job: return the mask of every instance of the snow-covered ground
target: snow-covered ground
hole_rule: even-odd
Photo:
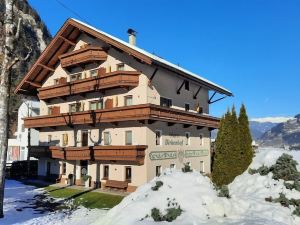
[[[40,195],[44,192],[43,189],[35,189],[35,187],[22,184],[22,183],[12,180],[6,180],[5,192],[4,209],[5,217],[0,220],[0,224],[7,225],[17,224],[28,225],[41,225],[45,224],[58,225],[64,224],[81,225],[89,224],[102,216],[108,212],[104,210],[94,209],[90,210],[83,207],[69,213],[68,214],[68,210],[64,210],[57,212],[48,212],[41,214],[37,211],[30,207],[35,206],[31,203],[33,203],[36,195]]]
[[[138,188],[136,192],[128,196],[118,205],[108,212],[106,216],[96,221],[94,224],[100,225],[124,225],[141,224],[146,225],[157,224],[151,217],[145,218],[146,215],[151,215],[151,209],[155,207],[164,213],[168,206],[169,199],[176,201],[184,211],[172,224],[181,225],[199,225],[203,224],[216,225],[224,224],[249,225],[282,225],[286,224],[293,225],[300,224],[300,217],[292,215],[293,208],[286,208],[277,203],[272,203],[264,200],[268,197],[279,197],[279,193],[285,193],[288,198],[292,198],[300,199],[300,192],[286,189],[283,184],[283,180],[278,181],[272,180],[272,174],[265,176],[260,176],[259,174],[251,175],[247,172],[237,177],[229,187],[231,199],[217,197],[217,193],[209,179],[196,172],[190,173],[183,173],[179,171],[169,171],[164,172],[162,176]],[[296,160],[300,163],[300,151],[287,152],[279,149],[260,149],[249,168],[257,168],[262,165],[271,166],[284,152],[293,155]],[[151,187],[159,180],[165,184],[157,191],[151,190]],[[162,222],[158,224],[171,224],[167,222]]]
[[[282,180],[276,181],[272,179],[272,174],[265,176],[261,176],[258,174],[250,175],[247,171],[235,179],[233,183],[229,185],[230,199],[218,197],[213,185],[208,177],[203,176],[197,172],[187,173],[182,173],[181,171],[167,170],[161,176],[138,188],[137,191],[128,196],[118,205],[109,211],[101,210],[89,210],[83,207],[69,213],[63,211],[43,214],[38,214],[31,208],[22,208],[30,205],[34,196],[43,193],[42,189],[34,189],[34,187],[24,185],[15,181],[7,181],[5,193],[5,218],[0,220],[0,224],[34,224],[38,225],[43,224],[71,224],[86,225],[90,224],[99,225],[130,225],[134,224],[149,225],[159,224],[190,225],[200,225],[204,224],[215,225],[241,225],[300,225],[300,217],[292,215],[293,208],[286,208],[277,203],[273,203],[265,201],[266,197],[279,197],[279,193],[284,193],[289,198],[293,198],[300,199],[300,192],[288,190],[284,187]],[[300,151],[286,151],[278,149],[260,149],[249,168],[258,168],[262,165],[270,166],[274,164],[278,158],[284,153],[291,154],[300,163]],[[166,222],[156,222],[150,217],[146,217],[146,215],[151,215],[151,209],[155,207],[159,209],[162,213],[167,209],[169,201],[178,203],[184,212],[172,223]],[[163,182],[163,186],[156,192],[151,189],[158,180]],[[300,165],[298,165],[298,170],[300,170]]]

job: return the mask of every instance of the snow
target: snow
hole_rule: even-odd
[[[82,207],[76,210],[69,215],[65,209],[65,211],[50,213],[52,212],[48,212],[44,214],[39,214],[31,208],[22,208],[25,207],[29,207],[35,195],[41,194],[44,192],[43,189],[35,189],[35,187],[23,184],[14,180],[6,180],[5,188],[4,211],[5,217],[0,220],[0,224],[7,225],[17,224],[28,225],[37,225],[46,224],[53,225],[70,224],[75,225],[90,224],[98,218],[108,212],[105,210],[94,209],[92,210]],[[17,209],[22,209],[22,211],[17,211]]]
[[[272,123],[283,123],[288,121],[289,120],[293,119],[293,117],[264,117],[262,118],[252,118],[251,121],[263,123],[269,122]]]
[[[288,199],[293,198],[300,199],[300,192],[286,189],[283,180],[276,181],[272,179],[272,172],[265,176],[261,176],[258,174],[251,175],[246,171],[238,177],[228,186],[231,198],[230,199],[218,197],[213,185],[208,177],[204,176],[197,172],[184,173],[179,170],[174,170],[166,169],[161,176],[154,179],[150,182],[141,186],[133,193],[124,198],[122,202],[109,211],[95,209],[91,210],[82,207],[70,213],[61,212],[57,212],[41,214],[35,214],[33,209],[27,208],[20,212],[16,210],[29,205],[28,200],[32,199],[34,195],[41,194],[43,190],[22,184],[16,181],[8,180],[6,184],[5,195],[5,218],[0,220],[0,224],[23,224],[27,225],[48,224],[58,225],[65,224],[122,225],[152,225],[161,224],[184,225],[201,225],[205,224],[214,225],[241,225],[300,225],[300,218],[292,214],[294,207],[287,208],[282,206],[278,203],[274,203],[265,201],[266,197],[278,198],[280,193],[284,193]],[[249,168],[256,169],[263,165],[272,166],[283,153],[287,153],[292,155],[300,163],[300,151],[289,151],[281,149],[267,148],[260,148],[256,154]],[[145,216],[151,214],[151,209],[155,207],[164,213],[170,200],[179,204],[183,212],[173,223],[163,222],[157,223],[150,217]],[[163,182],[163,186],[156,192],[151,189],[158,180]],[[298,168],[300,171],[300,164]]]
[[[286,208],[277,203],[265,202],[265,198],[272,196],[274,198],[279,197],[279,193],[284,193],[289,198],[293,198],[300,199],[300,192],[286,189],[283,184],[283,180],[276,181],[272,179],[271,173],[266,176],[260,176],[259,174],[251,175],[246,171],[235,179],[229,186],[231,198],[230,199],[218,197],[216,192],[209,178],[204,176],[197,172],[189,173],[183,173],[177,170],[166,170],[161,177],[153,179],[152,181],[138,188],[136,192],[128,196],[118,205],[109,211],[106,216],[95,221],[94,225],[124,225],[141,224],[145,225],[158,224],[151,218],[144,217],[151,214],[151,209],[155,207],[164,212],[167,208],[168,199],[174,199],[179,204],[184,211],[176,220],[170,223],[176,225],[186,225],[190,224],[194,225],[209,224],[221,225],[222,224],[233,224],[256,225],[260,224],[269,225],[293,225],[300,224],[300,218],[296,216],[292,215],[293,208]],[[292,154],[296,160],[300,161],[300,152],[294,151],[289,152],[279,149],[266,149],[259,150],[249,168],[257,168],[263,165],[269,166],[275,163],[278,158],[284,153]],[[165,184],[157,191],[152,191],[151,188],[158,179]],[[171,224],[166,221],[159,224]]]

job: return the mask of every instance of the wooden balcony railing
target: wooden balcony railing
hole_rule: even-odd
[[[148,146],[142,145],[133,145],[131,146],[95,146],[93,147],[94,159],[101,162],[106,163],[115,161],[118,162],[122,162],[125,164],[129,163],[134,162],[139,165],[143,165],[144,163],[145,151],[147,147]]]
[[[145,145],[133,145],[129,146],[98,146],[76,147],[69,147],[47,146],[31,146],[30,150],[30,155],[37,158],[46,157],[57,159],[68,160],[94,160],[99,161],[103,163],[109,163],[128,164],[143,165],[144,163],[145,151],[148,147]]]
[[[38,89],[39,93],[38,95],[39,99],[44,100],[60,97],[66,97],[72,95],[85,93],[110,89],[123,87],[127,88],[132,87],[137,87],[139,83],[139,77],[140,73],[136,71],[115,71],[110,73],[105,73],[104,75],[93,77],[88,78],[51,86],[45,87]]]
[[[64,54],[59,56],[61,63],[62,68],[66,68],[79,65],[82,64],[94,62],[99,61],[106,61],[107,59],[107,54],[102,48],[94,46],[88,46],[83,48]]]
[[[194,113],[190,112],[186,112],[182,110],[174,109],[151,104],[140,104],[142,105],[137,105],[122,107],[118,107],[110,109],[95,110],[71,113],[65,113],[58,115],[48,115],[44,116],[28,117],[24,119],[24,126],[27,128],[57,127],[60,126],[69,126],[82,124],[93,125],[101,123],[106,123],[126,121],[142,121],[146,120],[153,121],[164,121],[170,123],[178,123],[183,124],[188,126],[193,125],[195,126],[212,128],[213,129],[218,128],[219,124],[219,119],[211,116]]]

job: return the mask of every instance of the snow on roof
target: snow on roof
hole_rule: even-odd
[[[77,19],[71,18],[73,20],[81,24],[102,34],[136,51],[147,56],[153,60],[154,60],[164,65],[171,67],[176,70],[178,70],[188,75],[201,81],[216,87],[224,91],[228,96],[232,96],[233,95],[229,90],[198,75],[185,69],[170,62],[157,56],[150,53],[136,46],[130,44],[122,40],[111,35],[96,28]]]

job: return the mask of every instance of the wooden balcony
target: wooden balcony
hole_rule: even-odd
[[[57,159],[68,160],[92,160],[99,161],[103,163],[111,163],[140,165],[144,164],[145,151],[148,147],[144,145],[131,145],[129,146],[97,146],[75,147],[69,147],[47,146],[31,146],[30,156],[38,158],[45,157]]]
[[[66,97],[72,95],[87,93],[89,92],[102,91],[115,88],[122,88],[137,87],[139,83],[139,77],[140,73],[136,71],[113,71],[115,72],[107,73],[103,74],[96,77],[92,77],[71,82],[66,82],[64,83],[38,89],[39,93],[38,95],[39,99],[44,100],[48,100],[54,98],[61,98]]]
[[[94,46],[88,46],[83,48],[64,54],[59,56],[61,63],[62,68],[68,68],[80,65],[80,64],[93,63],[91,62],[106,61],[107,59],[107,54],[102,48]]]
[[[90,147],[86,146],[87,147],[66,147],[63,149],[65,153],[65,159],[68,160],[91,160],[91,151]]]
[[[149,123],[156,121],[161,121],[168,122],[169,125],[177,123],[184,124],[184,127],[195,126],[200,128],[205,127],[212,129],[218,128],[220,119],[206,115],[188,112],[181,110],[163,107],[158,105],[148,104],[143,104],[141,105],[137,105],[107,109],[87,111],[71,113],[65,113],[58,115],[48,115],[44,116],[28,117],[24,119],[24,124],[26,128],[34,128],[38,129],[44,127],[72,126],[81,124],[94,125],[102,123],[112,123],[124,121],[139,121],[143,124],[147,119]]]
[[[133,164],[143,165],[144,163],[145,151],[147,147],[148,146],[142,145],[134,145],[130,146],[93,146],[94,158],[97,162],[98,161],[105,163],[110,163],[114,162],[119,163],[130,164],[135,163]]]

